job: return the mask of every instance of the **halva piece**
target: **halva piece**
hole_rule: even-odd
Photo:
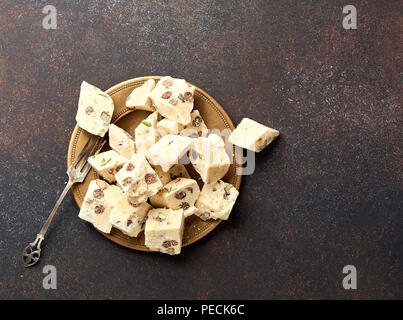
[[[110,151],[103,152],[90,157],[88,160],[89,164],[96,170],[98,174],[110,183],[115,182],[115,174],[121,169],[123,165],[127,160],[126,158],[120,155],[114,150],[108,150]]]
[[[114,109],[114,103],[111,97],[100,89],[84,81],[82,81],[76,119],[78,126],[90,133],[96,135],[103,137],[108,130]]]
[[[196,181],[192,179],[182,178],[178,178],[172,181],[167,184],[155,195],[149,198],[151,203],[154,207],[162,207],[174,209],[183,209],[185,216],[188,209],[193,207],[200,194],[200,189]]]
[[[259,152],[262,150],[275,139],[279,136],[279,131],[268,127],[248,118],[243,118],[236,128],[231,134],[228,140],[235,145],[252,151]]]
[[[183,129],[184,127],[183,125],[171,120],[164,118],[157,123],[157,130],[159,134],[160,137],[170,134],[175,135],[179,134]]]
[[[99,230],[105,233],[110,233],[112,226],[109,220],[109,216],[115,205],[116,201],[124,192],[118,187],[114,185],[110,185],[106,182],[98,179],[91,181],[88,188],[79,213],[79,218],[80,218],[91,223]]]
[[[159,116],[157,112],[153,112],[155,113],[150,114],[147,118],[140,123],[135,130],[136,152],[144,154],[151,146],[157,142],[159,137],[156,128]]]
[[[152,207],[146,202],[138,203],[134,203],[130,201],[126,194],[122,194],[115,204],[110,214],[109,220],[113,227],[117,228],[125,234],[131,237],[137,237],[140,232],[144,230],[145,222],[147,218],[147,213]]]
[[[148,212],[148,216],[145,227],[145,244],[151,251],[158,251],[172,255],[181,253],[184,224],[184,215],[182,209],[176,210],[159,208],[157,209],[153,209]]]
[[[186,167],[181,163],[179,163],[174,165],[166,172],[162,170],[161,166],[155,166],[154,169],[162,183],[165,185],[173,180],[174,180],[180,177],[186,178],[190,178],[190,176],[186,169]]]
[[[174,164],[178,164],[181,157],[189,150],[192,140],[191,138],[177,135],[167,135],[162,137],[159,141],[150,147],[146,154],[147,158],[152,165],[159,165],[164,171],[168,171]]]
[[[153,112],[156,109],[152,106],[152,102],[149,96],[150,92],[154,89],[155,85],[155,80],[151,79],[148,79],[144,84],[139,87],[136,88],[131,92],[126,101],[126,107],[130,108],[134,108]]]
[[[111,124],[109,128],[109,143],[111,148],[117,152],[122,156],[128,159],[133,155],[136,151],[135,139],[131,135],[121,128],[113,124]]]
[[[207,136],[209,131],[207,127],[198,110],[193,110],[191,113],[191,120],[189,124],[184,127],[184,130],[181,131],[181,135],[190,136],[188,137],[197,138],[203,136],[203,137]]]
[[[227,220],[230,214],[234,204],[239,194],[238,190],[232,185],[219,180],[217,182],[209,184],[205,184],[195,205],[198,210],[195,214],[204,220],[213,219],[218,219]]]
[[[186,210],[184,212],[184,217],[186,218],[193,215],[198,215],[196,214],[200,211],[199,210],[197,207],[193,206],[191,207],[190,207]]]
[[[230,158],[226,152],[223,140],[217,134],[211,134],[207,137],[201,137],[197,139],[192,139],[192,143],[189,154],[192,165],[200,175],[204,183],[213,183],[222,178],[227,172],[230,166]]]
[[[185,80],[181,79],[175,79],[169,76],[161,78],[154,89],[150,94],[154,106],[159,113],[166,118],[184,125],[187,125],[191,120],[190,114],[193,108],[195,86],[189,86]]]
[[[123,167],[115,176],[117,182],[133,203],[140,203],[146,201],[147,198],[155,194],[163,187],[162,183],[155,172],[142,154],[135,154],[126,162]]]

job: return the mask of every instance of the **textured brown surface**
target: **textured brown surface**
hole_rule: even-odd
[[[358,30],[343,30],[342,23],[344,1],[172,1],[163,3],[144,1],[54,1],[58,14],[58,29],[49,31],[42,28],[42,9],[48,1],[22,1],[0,0],[0,162],[0,298],[198,298],[294,298],[403,298],[402,144],[401,140],[402,114],[399,71],[402,63],[399,32],[402,26],[400,1],[354,1],[358,12]],[[198,243],[185,248],[181,256],[173,257],[134,251],[115,245],[77,217],[78,210],[71,195],[66,198],[48,234],[42,261],[36,268],[24,270],[19,256],[24,246],[35,237],[65,181],[66,148],[73,128],[80,83],[84,79],[104,89],[127,79],[151,74],[170,75],[184,78],[209,92],[221,103],[235,123],[247,116],[280,130],[280,139],[256,157],[256,173],[243,179],[240,195],[230,219]],[[342,267],[348,264],[356,265],[358,272],[358,291],[345,291],[342,287]],[[48,263],[58,269],[58,290],[42,290],[42,269]]]

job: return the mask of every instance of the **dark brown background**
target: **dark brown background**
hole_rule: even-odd
[[[162,298],[184,299],[359,298],[403,298],[403,255],[401,105],[399,69],[402,65],[398,31],[402,26],[400,1],[162,1],[24,1],[0,0],[0,192],[0,298]],[[221,103],[236,124],[247,116],[280,130],[281,138],[257,156],[255,174],[244,178],[239,197],[230,219],[201,241],[187,248],[177,257],[131,251],[108,241],[89,225],[77,218],[78,208],[69,193],[50,229],[41,263],[35,268],[24,270],[20,260],[22,248],[35,237],[66,181],[65,168],[67,146],[73,128],[80,83],[85,80],[104,89],[124,80],[144,75],[170,75],[184,78],[209,92]],[[358,290],[345,291],[342,286],[342,267],[349,263],[358,269]],[[58,290],[42,290],[42,267],[48,264],[56,266],[58,273]],[[358,30],[343,30],[342,7],[354,3],[358,12]],[[57,30],[42,29],[42,8],[47,4],[54,4],[58,11]]]

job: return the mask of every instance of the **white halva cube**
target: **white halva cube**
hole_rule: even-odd
[[[115,205],[117,200],[124,192],[118,187],[114,185],[110,185],[106,182],[98,179],[91,181],[88,188],[79,213],[79,218],[80,218],[91,223],[99,230],[105,233],[110,233],[112,226],[109,220],[109,216]]]
[[[134,154],[131,159],[126,162],[121,170],[115,175],[117,183],[120,185],[123,190],[130,198],[133,203],[140,203],[146,201],[147,198],[157,193],[163,186],[158,176],[142,154]]]
[[[148,212],[148,216],[145,227],[145,244],[151,251],[158,251],[172,255],[181,253],[184,224],[184,215],[182,209],[176,210],[161,208],[153,209]]]
[[[166,172],[159,166],[158,165],[154,166],[154,169],[164,186],[171,181],[181,177],[184,178],[190,178],[190,176],[186,168],[182,163],[177,163],[179,164],[175,164]]]
[[[130,199],[126,194],[122,194],[116,202],[114,207],[111,212],[109,218],[111,223],[113,227],[117,228],[125,234],[131,237],[137,237],[140,232],[144,230],[145,222],[147,218],[148,211],[153,207],[146,202],[138,203],[133,203]]]
[[[151,79],[145,81],[142,85],[136,88],[131,92],[127,98],[126,103],[126,107],[132,109],[137,109],[149,111],[154,112],[155,108],[152,105],[152,101],[149,96],[150,92],[155,88],[155,80]]]
[[[139,153],[145,154],[150,147],[158,141],[159,137],[156,126],[159,119],[159,113],[155,112],[150,114],[147,118],[140,123],[135,130],[136,152]]]
[[[83,81],[81,85],[79,100],[78,105],[78,110],[76,116],[76,121],[79,127],[92,134],[103,137],[108,130],[112,117],[114,109],[114,102],[110,96],[98,88],[84,81]]]
[[[238,190],[232,185],[220,180],[214,183],[204,185],[197,201],[195,205],[198,210],[195,214],[204,220],[213,219],[218,219],[227,220],[229,216],[237,198],[239,194]]]
[[[168,171],[174,164],[178,164],[181,157],[189,150],[192,140],[191,138],[177,135],[167,135],[162,137],[159,141],[150,147],[146,154],[147,158],[152,165],[159,165],[164,171]]]
[[[128,159],[133,155],[136,151],[135,139],[127,132],[121,128],[113,124],[111,124],[109,128],[109,144],[111,148],[117,152],[122,156]]]
[[[190,114],[193,108],[195,87],[189,86],[185,80],[181,79],[175,79],[169,76],[160,79],[154,89],[150,94],[154,106],[159,113],[164,117],[170,120],[175,121],[186,126],[191,120]]]
[[[127,160],[126,158],[120,155],[114,150],[108,150],[110,151],[103,152],[90,157],[88,160],[88,162],[98,174],[110,183],[116,182],[115,175],[121,169],[123,165]]]
[[[216,134],[211,134],[207,137],[201,137],[197,139],[192,139],[192,143],[189,154],[192,165],[200,175],[204,183],[213,183],[225,176],[229,169],[231,161],[225,149],[224,141]]]
[[[235,145],[255,152],[259,152],[263,149],[279,136],[279,131],[276,130],[263,125],[253,120],[246,118],[244,118],[239,124],[229,137],[229,141]]]
[[[195,203],[198,198],[200,193],[200,189],[196,181],[192,179],[184,178],[177,178],[164,186],[164,188],[160,189],[158,193],[150,198],[151,204],[155,207],[163,207],[177,210],[178,209],[183,209],[185,218],[195,212],[190,208],[194,207]]]

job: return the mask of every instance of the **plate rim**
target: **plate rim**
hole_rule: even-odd
[[[236,129],[228,114],[218,101],[205,91],[199,87],[189,82],[186,82],[190,85],[195,87],[195,92],[200,91],[202,98],[204,94],[205,99],[211,105],[216,109],[224,122],[225,124],[227,121],[228,127],[232,130]],[[104,91],[109,95],[113,96],[115,93],[139,83],[140,82],[144,82],[150,79],[159,80],[164,76],[143,76],[126,80],[117,84]],[[139,248],[137,245],[131,245],[112,234],[108,234],[101,231],[94,227],[93,228],[98,232],[110,240],[120,245],[133,250],[148,252],[154,252],[144,246]],[[85,131],[76,124],[71,134],[68,146],[66,164],[68,169],[72,162],[71,158],[73,149],[73,146],[80,135],[79,131]],[[212,221],[211,225],[192,239],[181,247],[185,247],[196,242],[210,233],[223,221],[220,218]],[[235,168],[234,182],[234,186],[239,192],[242,180],[242,175],[236,174],[237,168],[242,168],[242,165],[236,162],[235,153],[235,146],[233,146],[233,156]],[[142,109],[139,108],[135,109],[130,109],[126,107],[122,111],[112,117],[111,123],[115,123],[128,114]],[[74,184],[71,189],[73,197],[78,208],[81,208],[79,204],[82,200],[74,190],[76,188],[76,184]]]

